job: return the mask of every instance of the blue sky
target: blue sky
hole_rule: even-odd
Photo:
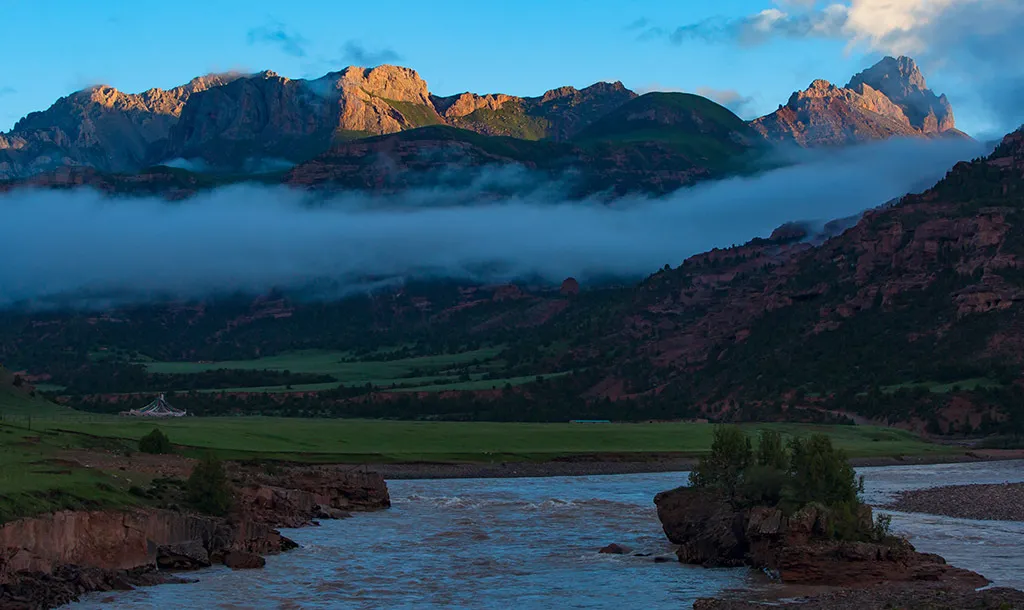
[[[826,8],[813,0],[616,0],[522,0],[512,2],[435,3],[395,0],[389,2],[186,0],[170,3],[62,0],[1,0],[6,60],[0,65],[0,130],[7,130],[24,114],[48,107],[56,98],[92,84],[105,83],[129,92],[178,85],[199,74],[230,70],[271,70],[292,78],[317,76],[363,59],[406,65],[419,71],[434,92],[442,95],[466,91],[536,95],[560,85],[585,86],[600,80],[622,80],[629,88],[728,92],[714,94],[735,101],[734,107],[747,118],[772,111],[795,90],[804,88],[816,77],[842,84],[888,51],[884,44],[851,44],[858,31],[849,26],[828,32],[815,26]],[[993,125],[964,78],[964,71],[944,70],[942,58],[922,64],[932,89],[949,94],[961,127],[969,131],[989,129]],[[778,11],[793,23],[772,18],[777,29],[756,40],[729,34],[763,11]],[[881,0],[841,0],[853,7]],[[1003,0],[941,0],[949,4]],[[809,24],[816,27],[796,32],[794,24]],[[756,21],[756,32],[768,32]]]

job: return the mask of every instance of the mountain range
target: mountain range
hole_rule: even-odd
[[[358,356],[404,358],[466,352],[493,345],[499,354],[454,371],[475,388],[443,392],[404,392],[373,385],[321,390],[322,380],[276,373],[282,384],[309,384],[306,390],[273,394],[243,391],[176,398],[194,411],[421,418],[562,420],[566,418],[869,421],[943,434],[1024,431],[1024,129],[1007,135],[989,156],[958,164],[936,185],[816,231],[799,222],[781,226],[769,237],[696,255],[631,285],[581,286],[570,277],[559,287],[519,283],[504,285],[426,279],[342,299],[314,301],[283,293],[79,311],[0,310],[0,360],[29,379],[63,386],[72,404],[99,410],[120,410],[118,392],[150,389],[181,380],[147,373],[142,358],[168,361],[236,361],[304,350],[346,350]],[[99,87],[64,98],[48,110],[25,117],[0,143],[3,187],[88,185],[106,192],[184,197],[243,178],[305,189],[399,189],[415,186],[445,168],[513,164],[556,175],[580,174],[579,193],[671,190],[705,179],[756,170],[773,144],[828,148],[893,137],[960,138],[948,100],[931,92],[912,59],[887,57],[840,88],[817,80],[774,113],[747,123],[711,100],[683,93],[634,94],[618,83],[553,90],[538,98],[490,95],[433,96],[414,71],[398,67],[352,68],[311,81],[292,81],[272,74],[207,76],[178,89],[130,95]],[[255,385],[237,371],[218,388]],[[252,168],[275,159],[289,162],[286,169]]]
[[[63,97],[45,111],[31,113],[0,138],[0,178],[9,187],[21,183],[60,185],[86,183],[108,191],[148,189],[185,196],[205,186],[263,176],[265,180],[309,187],[401,188],[413,184],[432,166],[425,151],[438,151],[435,163],[470,166],[510,162],[557,174],[580,173],[580,194],[606,190],[666,193],[699,180],[759,169],[769,142],[811,147],[842,145],[900,136],[959,136],[948,100],[931,92],[913,59],[888,57],[858,75],[843,89],[818,80],[774,113],[746,123],[725,108],[701,96],[679,93],[652,93],[640,96],[618,83],[598,83],[583,89],[561,87],[532,98],[504,94],[436,96],[414,69],[385,65],[369,69],[350,67],[313,80],[292,80],[273,73],[207,75],[178,88],[129,94],[101,85]]]

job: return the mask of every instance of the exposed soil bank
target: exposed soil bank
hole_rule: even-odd
[[[225,518],[154,508],[118,511],[66,511],[9,522],[0,526],[0,608],[49,608],[68,603],[86,592],[115,590],[176,581],[171,573],[202,568],[219,562],[233,569],[259,568],[264,565],[263,555],[283,552],[298,546],[277,532],[277,527],[298,527],[313,524],[315,519],[345,518],[349,511],[377,510],[391,505],[384,479],[374,473],[344,472],[331,467],[287,467],[274,473],[238,468],[233,469],[234,509]]]
[[[1024,521],[1024,483],[1008,483],[1004,484],[987,484],[947,486],[899,492],[894,501],[883,507],[904,512],[916,512],[970,519],[987,520]]]
[[[556,459],[544,462],[529,462],[391,463],[369,463],[357,468],[361,470],[379,473],[386,479],[394,480],[411,479],[492,478],[605,475],[689,471],[698,460],[690,456],[674,456],[670,454],[591,454]],[[1024,459],[1024,450],[986,450],[939,455],[863,458],[855,458],[849,461],[856,467],[860,467],[962,463]]]

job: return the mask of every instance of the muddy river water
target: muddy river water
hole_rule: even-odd
[[[659,525],[652,500],[655,493],[684,483],[685,472],[600,476],[503,479],[419,480],[389,482],[393,508],[315,527],[283,531],[301,545],[300,549],[268,559],[265,570],[241,571],[213,568],[196,573],[196,584],[169,585],[121,593],[92,594],[70,608],[624,608],[687,608],[695,598],[713,595],[727,588],[755,586],[757,579],[744,569],[712,570],[653,560],[672,551]],[[940,553],[951,563],[982,573],[1000,585],[1024,588],[1024,523],[968,520],[884,511],[893,514],[893,530],[907,535],[920,551]],[[1024,461],[870,468],[858,469],[866,478],[865,500],[882,505],[895,491],[943,485],[1024,481]],[[615,541],[649,557],[599,555],[596,550]]]

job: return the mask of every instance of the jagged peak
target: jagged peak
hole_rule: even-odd
[[[905,95],[908,90],[928,90],[927,83],[915,60],[909,57],[903,56],[895,57],[887,56],[869,68],[855,75],[847,85],[847,88],[855,88],[861,84],[866,84],[889,95],[901,93]]]

